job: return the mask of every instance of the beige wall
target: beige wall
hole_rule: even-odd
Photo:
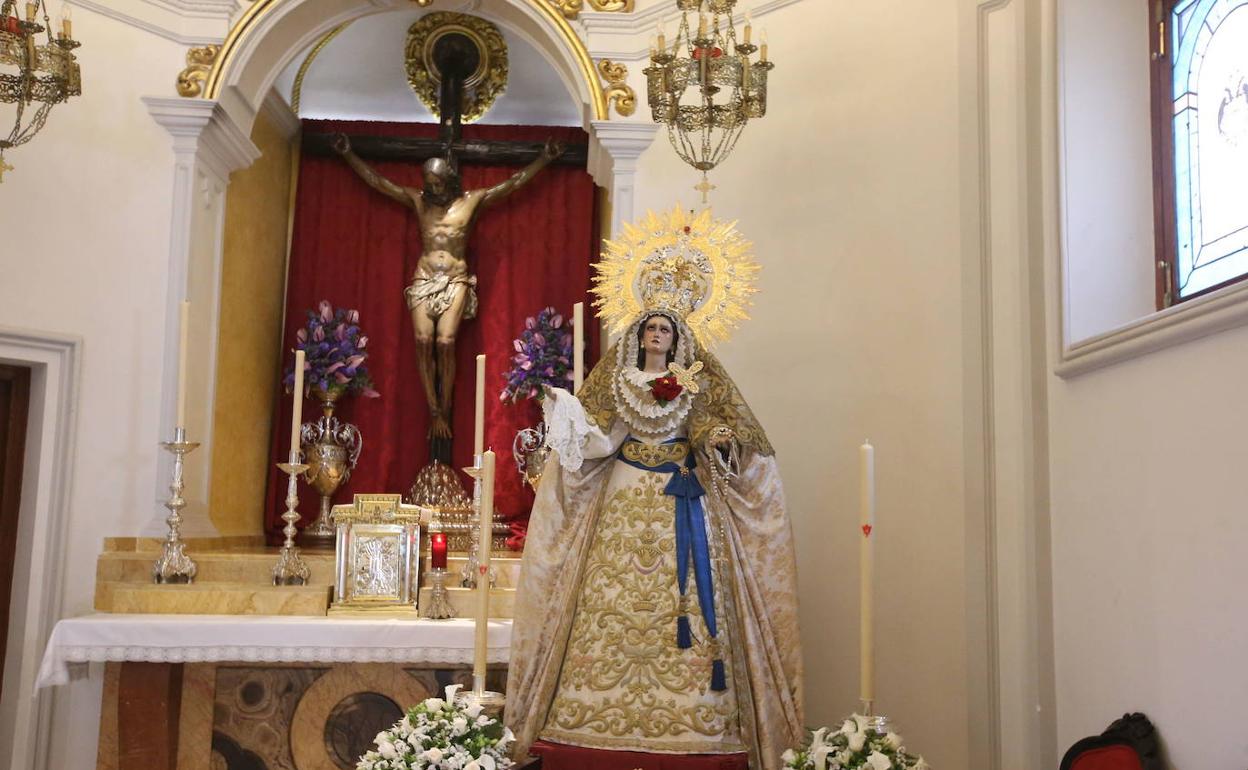
[[[173,155],[168,133],[151,119],[139,98],[153,94],[174,96],[173,78],[184,65],[184,47],[76,7],[73,31],[85,44],[75,52],[82,63],[84,95],[54,109],[44,129],[31,143],[5,154],[13,167],[0,187],[0,325],[78,335],[84,342],[68,526],[63,534],[63,550],[50,558],[63,572],[62,615],[73,616],[91,612],[96,558],[105,536],[139,532],[165,514],[160,502],[168,496],[167,479],[157,479],[160,430],[162,355],[166,332],[162,320],[167,284]],[[82,768],[94,754],[99,709],[98,682],[82,681],[39,696],[55,699],[51,768]]]
[[[221,270],[221,307],[218,344],[219,356],[213,410],[215,450],[212,457],[209,514],[220,535],[262,535],[264,498],[270,460],[271,422],[281,369],[280,331],[283,318],[292,150],[291,141],[264,111],[259,113],[250,138],[263,155],[251,166],[232,175],[226,198],[224,242]]]
[[[836,722],[858,708],[857,446],[868,438],[878,447],[878,706],[894,719],[909,744],[939,768],[970,768],[965,630],[961,269],[958,188],[958,2],[887,1],[846,6],[806,1],[765,16],[775,68],[767,116],[747,128],[731,159],[712,175],[714,209],[754,240],[763,271],[752,317],[720,352],[775,444],[798,542],[799,596],[806,668],[807,720],[812,725]],[[696,173],[679,162],[662,132],[642,160],[639,211],[698,201]]]

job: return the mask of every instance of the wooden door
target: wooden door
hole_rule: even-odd
[[[30,368],[0,364],[0,662],[4,659],[9,623],[10,604],[18,529],[18,520],[30,391]],[[0,692],[3,687],[3,666],[0,664]]]

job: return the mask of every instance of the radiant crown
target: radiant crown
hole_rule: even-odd
[[[713,219],[708,209],[694,216],[679,206],[662,216],[649,213],[641,223],[625,225],[620,238],[607,242],[594,280],[599,314],[612,332],[620,332],[645,311],[665,310],[680,315],[703,344],[709,345],[724,339],[739,322],[749,317],[746,312],[759,266],[752,260],[750,243],[735,230],[735,224]]]

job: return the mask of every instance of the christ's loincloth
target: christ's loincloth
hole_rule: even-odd
[[[463,308],[462,319],[475,318],[478,310],[478,298],[475,290],[476,282],[475,276],[463,275],[449,275],[442,273],[431,273],[421,269],[415,274],[411,284],[404,291],[410,311],[422,306],[430,319],[436,320],[450,308],[456,296],[457,287],[462,286],[466,294]]]

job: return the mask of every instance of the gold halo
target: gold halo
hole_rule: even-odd
[[[664,214],[649,212],[641,222],[624,225],[619,238],[605,242],[601,260],[597,265],[593,291],[598,297],[593,304],[611,333],[620,333],[643,312],[662,309],[678,311],[699,341],[708,347],[726,339],[740,322],[747,319],[759,265],[753,260],[751,243],[735,229],[736,223],[713,219],[709,208],[696,215],[679,206]],[[655,276],[675,282],[682,291],[680,300],[657,304],[649,291],[655,284]]]
[[[509,71],[508,50],[501,32],[496,25],[482,18],[454,12],[434,12],[422,17],[409,27],[405,49],[405,64],[409,84],[422,103],[437,117],[441,118],[439,104],[441,76],[433,60],[434,47],[441,38],[454,33],[461,34],[473,41],[480,53],[480,60],[477,68],[465,83],[465,101],[461,118],[464,123],[471,123],[483,117],[505,90]]]

